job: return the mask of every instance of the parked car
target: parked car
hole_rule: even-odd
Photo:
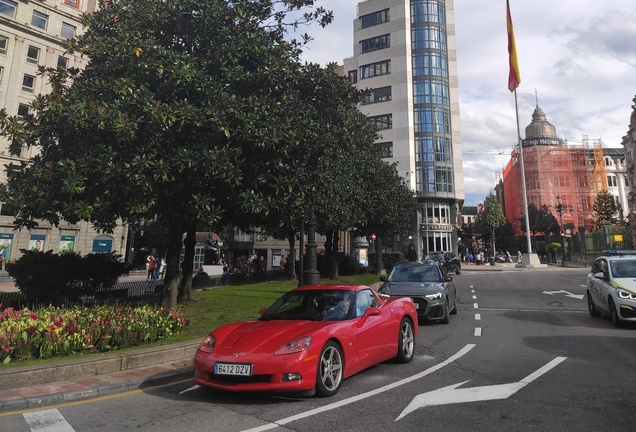
[[[305,286],[297,288],[285,294],[267,309],[262,309],[260,319],[225,325],[211,332],[200,344],[194,358],[194,380],[198,385],[232,391],[253,391],[288,392],[331,396],[337,393],[344,379],[378,363],[394,358],[405,364],[413,359],[415,342],[418,332],[417,312],[413,301],[407,297],[381,298],[371,287],[341,284]]]
[[[632,250],[628,251],[604,250],[605,256],[600,257],[595,260],[588,275],[586,284],[588,309],[591,316],[596,317],[605,314],[609,315],[614,326],[619,327],[626,322],[636,322],[636,251]]]
[[[440,266],[445,275],[450,272],[454,271],[456,275],[461,275],[461,262],[458,256],[452,252],[442,251],[434,251],[436,252],[431,252],[423,259],[437,262]]]
[[[398,296],[409,296],[415,304],[419,320],[435,320],[444,324],[449,323],[449,315],[457,313],[456,301],[457,301],[456,289],[451,277],[444,275],[439,265],[433,261],[426,261],[422,263],[399,263],[395,265],[390,273],[386,278],[382,277],[379,279],[385,283],[379,288],[378,292],[382,297],[391,298]]]

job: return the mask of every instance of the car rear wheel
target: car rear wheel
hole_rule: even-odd
[[[447,324],[450,322],[449,319],[449,301],[447,296],[446,299],[445,306],[443,309],[443,314],[441,319],[440,317],[439,323],[443,324]]]
[[[610,297],[608,302],[611,320],[612,320],[612,324],[616,327],[621,327],[622,323],[618,315],[618,312],[614,302],[612,298]]]
[[[589,314],[593,317],[599,317],[601,314],[596,308],[593,302],[591,295],[591,294],[588,290],[587,295],[588,308]]]
[[[457,266],[455,271],[456,275],[460,275],[461,273],[461,266],[459,265]]]
[[[400,325],[400,329],[398,337],[398,352],[396,357],[398,361],[403,363],[407,363],[411,362],[414,356],[414,336],[413,325],[411,321],[407,318],[403,318]]]
[[[317,394],[323,397],[333,396],[338,392],[342,382],[343,376],[343,358],[341,349],[334,341],[328,341],[323,347],[320,356],[318,366],[316,384],[316,390]]]

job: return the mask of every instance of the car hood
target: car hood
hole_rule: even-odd
[[[252,321],[243,323],[236,327],[221,340],[217,341],[217,345],[214,351],[216,355],[230,355],[238,350],[245,353],[273,352],[282,345],[297,337],[307,336],[329,324],[328,322],[306,321],[282,320],[273,320],[269,321]]]
[[[406,296],[415,295],[422,295],[433,294],[444,290],[443,283],[441,282],[386,282],[379,290],[379,293],[387,295],[402,295]]]
[[[636,294],[636,278],[631,277],[633,278],[615,278],[613,281],[615,287],[623,289],[631,292]]]

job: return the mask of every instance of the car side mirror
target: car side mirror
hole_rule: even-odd
[[[444,282],[451,282],[453,281],[453,277],[447,276],[444,277]]]
[[[382,282],[385,282],[386,281],[386,277],[384,276],[380,276],[379,280]]]
[[[365,314],[367,316],[377,316],[381,314],[380,309],[378,308],[372,307],[370,307],[366,309]]]
[[[606,273],[602,272],[597,272],[596,274],[595,272],[593,276],[596,278],[606,280],[608,279],[608,275]]]

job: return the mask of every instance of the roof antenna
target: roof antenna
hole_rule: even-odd
[[[538,109],[538,95],[537,90],[535,87],[535,91],[536,105]]]

